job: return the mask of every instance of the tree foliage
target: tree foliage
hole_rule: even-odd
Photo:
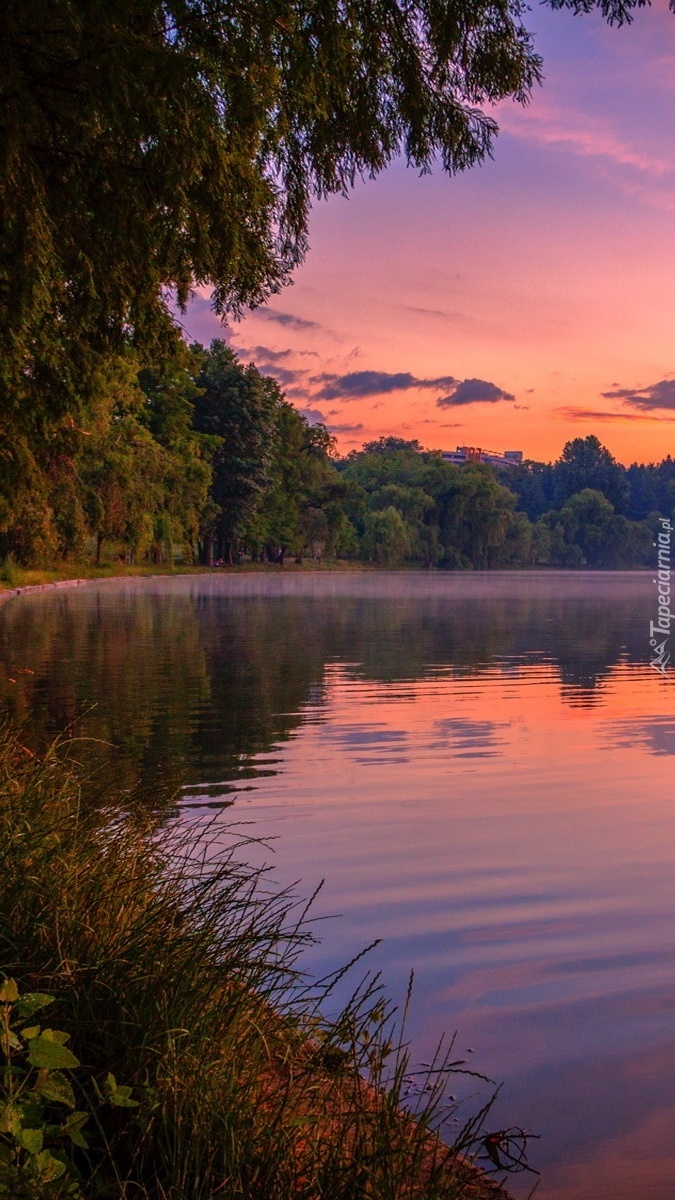
[[[481,108],[508,95],[524,101],[541,70],[517,0],[478,0],[460,5],[444,0],[326,2],[318,0],[117,0],[113,5],[97,0],[8,0],[0,13],[0,213],[0,350],[4,403],[72,404],[102,350],[119,350],[128,340],[157,347],[175,335],[166,289],[173,289],[182,305],[195,285],[211,284],[218,313],[256,304],[283,285],[305,251],[309,208],[314,198],[346,190],[361,175],[375,175],[399,154],[425,171],[437,157],[450,173],[471,166],[489,151],[497,125]]]
[[[178,352],[141,368],[135,351],[107,357],[98,367],[81,426],[66,418],[53,424],[49,436],[39,437],[19,428],[1,450],[12,469],[0,473],[0,558],[28,565],[116,553],[130,562],[167,562],[237,563],[246,558],[283,565],[289,554],[297,560],[347,557],[390,568],[410,564],[448,568],[489,568],[511,566],[620,567],[651,563],[653,532],[658,516],[670,516],[675,506],[675,461],[623,468],[595,437],[569,441],[554,464],[527,463],[500,471],[477,461],[458,468],[414,441],[385,436],[340,460],[328,429],[312,425],[285,398],[276,382],[240,360],[224,342],[215,339],[209,348],[182,345]]]

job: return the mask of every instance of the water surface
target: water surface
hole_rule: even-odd
[[[543,1137],[533,1154],[542,1171],[541,1200],[670,1200],[675,1194],[675,717],[673,683],[649,669],[648,627],[654,606],[651,574],[355,574],[217,576],[110,583],[8,600],[0,608],[0,699],[38,741],[59,727],[89,733],[120,746],[118,772],[132,789],[140,777],[181,787],[184,820],[208,810],[221,821],[252,820],[256,834],[273,837],[273,860],[280,881],[302,880],[306,891],[325,878],[319,908],[343,916],[327,924],[313,961],[319,970],[335,965],[375,936],[386,939],[372,959],[399,993],[414,966],[417,992],[410,1034],[421,1057],[443,1029],[458,1029],[458,1047],[493,1077],[505,1080],[496,1119],[536,1129]]]

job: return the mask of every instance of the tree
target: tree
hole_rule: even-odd
[[[370,513],[367,520],[364,538],[364,549],[368,559],[384,566],[392,567],[401,565],[411,549],[411,530],[396,507],[391,506]]]
[[[262,554],[283,560],[289,550],[299,558],[306,552],[319,559],[326,553],[332,553],[341,538],[350,544],[349,523],[341,505],[348,487],[329,458],[334,450],[334,440],[323,425],[310,426],[305,418],[288,402],[282,401],[277,408],[276,425],[273,436],[269,483],[253,521],[249,524],[246,535],[254,555],[262,548]]]
[[[596,436],[590,435],[585,438],[576,438],[566,443],[560,456],[553,468],[553,489],[554,503],[560,507],[575,494],[586,489],[602,492],[616,511],[623,511],[628,493],[625,468],[616,461],[607,448],[602,445]]]
[[[595,9],[599,9],[604,17],[610,24],[617,25],[629,24],[633,21],[632,10],[650,6],[651,0],[547,0],[548,5],[555,10],[569,9],[578,14],[587,14]],[[675,12],[675,0],[670,0],[669,5],[671,11]]]
[[[211,494],[215,507],[213,520],[205,531],[202,557],[208,562],[212,560],[214,542],[217,557],[232,562],[238,550],[238,544],[262,499],[263,492],[270,479],[270,467],[277,409],[283,402],[277,383],[271,378],[262,376],[252,363],[244,368],[232,350],[221,340],[215,339],[207,352],[200,346],[192,347],[197,369],[194,426],[198,432],[217,439],[218,446],[214,453]]]
[[[497,125],[481,108],[509,95],[523,102],[540,74],[540,61],[522,21],[520,0],[474,0],[460,4],[434,0],[346,0],[338,5],[312,0],[119,0],[110,5],[98,0],[8,0],[0,14],[0,211],[0,356],[4,386],[19,387],[26,363],[37,363],[47,385],[67,371],[80,377],[86,356],[127,342],[160,344],[173,329],[166,289],[173,289],[182,305],[194,284],[211,284],[218,313],[257,304],[282,286],[305,253],[308,215],[313,198],[346,191],[360,175],[376,175],[398,154],[424,171],[438,158],[449,173],[473,166],[489,152]],[[45,406],[52,396],[46,386],[39,394]]]
[[[539,560],[560,566],[621,567],[649,563],[652,538],[647,522],[631,522],[625,516],[615,513],[613,506],[601,492],[588,488],[572,496],[560,510],[547,513],[537,522],[534,541]]]
[[[478,568],[491,567],[512,559],[516,547],[522,543],[525,536],[522,518],[527,519],[524,514],[514,514],[516,498],[507,488],[500,485],[487,464],[471,463],[460,470],[452,487],[445,498],[441,529],[442,542],[451,550],[451,558],[457,553]]]

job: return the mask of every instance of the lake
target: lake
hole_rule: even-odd
[[[537,1200],[672,1200],[675,1190],[675,698],[673,680],[650,669],[649,622],[656,613],[651,573],[278,573],[107,582],[6,600],[0,607],[0,702],[36,742],[65,727],[116,745],[116,775],[132,792],[141,778],[158,789],[180,787],[179,817],[186,821],[209,812],[216,822],[245,821],[252,835],[273,839],[264,853],[282,884],[299,879],[306,893],[325,880],[315,911],[330,915],[310,963],[321,972],[337,965],[375,937],[385,939],[371,957],[395,996],[402,996],[411,967],[417,981],[410,1030],[415,1056],[425,1057],[441,1032],[457,1030],[457,1049],[476,1069],[505,1082],[491,1124],[518,1124],[541,1134],[530,1155],[543,1174]]]

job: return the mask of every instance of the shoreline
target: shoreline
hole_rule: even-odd
[[[478,570],[430,570],[415,567],[385,568],[364,564],[333,564],[325,566],[315,564],[262,564],[249,563],[238,566],[173,568],[165,570],[135,568],[115,574],[103,573],[15,585],[0,583],[0,603],[12,597],[105,582],[131,582],[136,580],[192,578],[252,575],[292,576],[315,575],[329,576],[338,574],[379,576],[384,575],[413,575],[428,578],[458,578],[512,577],[573,578],[632,576],[637,577],[653,574],[652,568],[571,568],[553,567],[489,568]],[[40,573],[27,571],[28,575]]]

